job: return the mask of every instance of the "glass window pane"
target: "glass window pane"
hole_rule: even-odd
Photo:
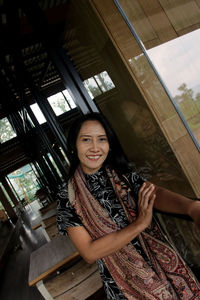
[[[30,107],[32,110],[40,125],[41,124],[42,124],[46,122],[46,120],[44,116],[37,103],[33,103],[35,104],[30,105]]]
[[[21,168],[16,170],[8,175],[9,180],[11,181],[12,185],[17,193],[21,200],[24,198],[26,201],[28,203],[34,200],[35,200],[35,194],[37,190],[39,187],[37,180],[37,178],[35,174],[31,168],[29,164],[28,164]]]
[[[94,77],[93,79],[92,77],[88,79],[83,82],[85,87],[87,90],[89,94],[92,99],[97,96],[101,94],[102,93],[94,79]]]
[[[13,129],[10,123],[7,118],[4,118],[0,120],[0,143],[3,143],[17,136],[16,135],[16,134]]]
[[[114,88],[115,86],[111,79],[106,71],[104,71],[99,74],[94,76],[103,92],[107,91]]]
[[[138,34],[138,42],[140,39],[145,57],[138,55],[138,59],[131,57],[128,59],[131,67],[139,74],[140,82],[148,93],[149,97],[157,98],[160,93],[160,104],[163,100],[161,98],[161,89],[167,87],[167,94],[170,99],[178,109],[177,110],[196,145],[200,144],[200,82],[199,78],[200,66],[199,44],[200,40],[200,31],[196,25],[199,19],[199,6],[194,2],[187,1],[187,5],[182,5],[182,1],[172,1],[162,0],[162,6],[157,10],[155,2],[150,10],[147,5],[141,5],[140,1],[122,0],[118,0],[132,27],[131,30],[135,31],[134,35]],[[157,78],[155,78],[155,74],[148,70],[154,64]],[[150,59],[149,63],[146,58],[146,54]],[[165,108],[165,113],[168,112]]]
[[[47,98],[52,108],[57,116],[62,114],[70,110],[70,108],[65,99],[62,93],[60,92]]]
[[[69,104],[72,109],[76,107],[76,104],[74,102],[67,89],[65,90],[62,91],[62,92],[66,98]]]
[[[200,35],[200,30],[197,30],[190,33],[153,48],[147,51],[151,59],[172,95],[175,102],[183,114],[189,126],[199,143],[200,143],[200,82],[199,78],[200,70],[200,57],[199,53]]]

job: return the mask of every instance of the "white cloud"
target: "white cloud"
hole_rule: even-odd
[[[199,77],[200,71],[200,30],[197,30],[190,33],[170,41],[166,43],[151,49],[147,51],[149,56],[172,95],[179,93],[177,89],[182,83],[186,83],[188,87],[192,88],[193,87],[199,84],[200,86],[200,81]]]

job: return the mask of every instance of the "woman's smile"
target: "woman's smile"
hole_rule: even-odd
[[[87,155],[87,158],[91,160],[97,161],[101,156],[99,155],[92,155],[94,156],[90,155]]]

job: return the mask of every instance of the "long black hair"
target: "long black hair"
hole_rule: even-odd
[[[78,119],[76,119],[69,129],[67,141],[68,142],[69,154],[70,165],[69,174],[69,179],[73,176],[76,169],[80,163],[77,153],[76,144],[77,138],[81,128],[84,122],[89,121],[93,121],[95,120],[101,123],[106,133],[109,142],[110,150],[104,164],[112,168],[120,174],[126,173],[130,169],[128,160],[124,152],[118,139],[116,134],[110,125],[108,121],[102,114],[98,113],[89,113],[85,115],[81,115]]]

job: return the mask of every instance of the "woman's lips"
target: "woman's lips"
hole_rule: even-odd
[[[88,155],[87,158],[91,160],[97,160],[102,156],[98,155]]]

